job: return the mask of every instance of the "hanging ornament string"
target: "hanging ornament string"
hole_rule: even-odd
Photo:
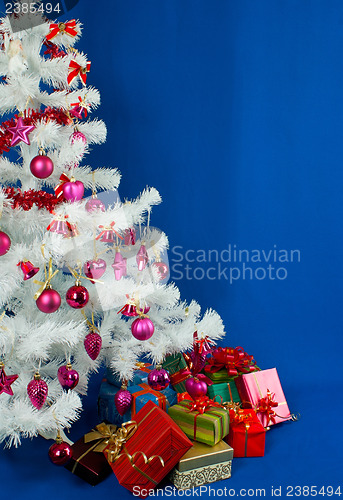
[[[45,290],[51,286],[51,280],[56,276],[59,271],[57,268],[53,273],[52,268],[52,258],[50,258],[49,261],[48,268],[48,272],[45,264],[44,268],[45,276],[45,281],[43,282],[37,280],[33,280],[35,284],[41,285],[39,289],[34,296],[34,300],[37,300],[43,292]],[[43,255],[44,257],[44,253],[42,250]]]
[[[94,318],[94,311],[92,310],[91,320],[90,322],[86,315],[86,314],[83,309],[81,312],[85,319],[87,324],[90,328],[90,329],[99,333],[101,333],[100,332],[99,328],[95,325]]]
[[[78,271],[75,269],[70,268],[72,267],[67,266],[70,272],[74,277],[77,282],[80,282],[82,278],[83,279],[101,284],[104,284],[104,282],[93,278],[88,278],[87,276],[83,276],[81,271],[82,267],[82,265],[80,262],[77,267]]]

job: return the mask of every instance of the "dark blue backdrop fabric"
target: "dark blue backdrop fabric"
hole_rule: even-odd
[[[78,47],[88,54],[93,66],[87,82],[101,90],[102,104],[97,113],[108,125],[108,143],[95,147],[88,160],[93,167],[117,166],[123,175],[120,191],[122,198],[134,198],[148,185],[157,187],[165,202],[153,211],[151,223],[168,233],[171,249],[169,253],[171,273],[185,300],[197,299],[203,308],[214,307],[224,319],[227,332],[226,345],[243,345],[263,369],[276,366],[291,410],[302,413],[299,423],[278,425],[268,433],[265,458],[234,459],[232,479],[212,486],[217,489],[230,488],[243,497],[242,489],[265,488],[267,498],[273,489],[282,486],[282,494],[306,495],[306,490],[287,490],[287,486],[338,487],[341,481],[342,345],[342,231],[343,139],[343,3],[339,0],[112,0],[81,0],[66,18],[79,18],[84,24],[84,35]],[[132,497],[111,477],[94,490],[64,470],[50,465],[46,455],[49,444],[40,438],[33,443],[25,442],[19,450],[2,451],[0,457],[3,492],[26,498],[97,497]],[[73,428],[71,435],[75,440],[96,422],[96,397],[102,375],[94,378],[81,420]]]

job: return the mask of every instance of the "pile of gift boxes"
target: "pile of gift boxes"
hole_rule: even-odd
[[[127,388],[133,396],[131,407],[122,417],[116,409],[114,398],[121,385],[120,380],[108,369],[101,386],[98,401],[98,412],[101,423],[73,445],[73,458],[65,467],[94,486],[113,472],[120,484],[137,495],[144,497],[166,477],[179,489],[186,489],[229,478],[234,457],[260,457],[264,455],[266,432],[271,426],[292,419],[276,369],[262,370],[256,366],[252,356],[248,356],[241,347],[233,348],[219,347],[211,352],[198,376],[206,377],[208,387],[207,394],[194,398],[186,390],[186,380],[196,376],[189,368],[189,357],[181,353],[167,357],[162,367],[169,371],[170,385],[162,391],[153,390],[148,383],[148,374],[153,368],[150,364],[139,363],[133,379]]]

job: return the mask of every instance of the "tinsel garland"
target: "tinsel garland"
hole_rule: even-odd
[[[60,125],[71,125],[73,121],[68,113],[60,109],[56,109],[48,107],[43,111],[38,111],[30,109],[24,112],[23,120],[25,125],[35,125],[36,121],[43,120],[49,121],[50,120],[56,121],[55,122]],[[13,134],[7,130],[9,126],[10,127],[14,127],[18,118],[18,115],[15,115],[15,117],[7,121],[2,123],[0,133],[0,154],[6,151],[8,152],[10,150]]]
[[[8,200],[11,200],[11,207],[14,209],[21,208],[25,211],[29,211],[35,204],[40,210],[44,208],[50,212],[52,212],[58,204],[61,204],[64,200],[59,199],[54,195],[41,190],[40,191],[30,190],[22,192],[19,188],[10,187],[3,189],[6,195]]]
[[[57,45],[53,44],[53,43],[46,40],[44,43],[44,44],[47,48],[47,49],[44,53],[44,55],[50,55],[51,60],[52,59],[66,56],[67,54],[64,50],[60,49]]]

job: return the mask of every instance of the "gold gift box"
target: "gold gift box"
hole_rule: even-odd
[[[194,442],[193,446],[182,458],[178,464],[169,475],[169,478],[176,487],[183,490],[226,479],[231,478],[231,467],[233,456],[233,449],[225,441],[221,441],[214,446],[209,446],[203,443],[198,442]]]

